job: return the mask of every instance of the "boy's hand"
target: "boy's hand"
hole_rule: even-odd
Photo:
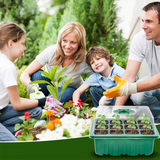
[[[111,102],[113,98],[107,98],[106,96],[102,96],[100,100],[99,101],[99,106],[106,106]]]
[[[119,84],[117,86],[104,92],[103,95],[107,97],[108,98],[112,98],[120,96],[124,96],[132,94],[137,93],[137,87],[136,83],[130,83],[127,81],[118,77],[119,76],[113,76],[114,80]]]

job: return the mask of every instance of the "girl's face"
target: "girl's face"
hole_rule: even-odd
[[[23,54],[26,49],[25,42],[25,34],[24,34],[19,41],[15,42],[11,41],[14,43],[12,43],[13,47],[13,52],[12,56],[13,54],[12,59],[14,60],[18,58],[19,59],[21,59],[22,54]]]
[[[90,63],[93,70],[95,72],[102,74],[104,76],[106,75],[103,73],[109,72],[111,67],[109,64],[109,61],[111,60],[106,60],[106,58],[102,58],[102,57],[97,56],[93,58]]]
[[[78,50],[78,46],[79,46],[77,37],[75,33],[73,32],[70,33],[63,37],[61,44],[62,48],[63,51],[66,57],[71,58],[72,58],[73,54]]]

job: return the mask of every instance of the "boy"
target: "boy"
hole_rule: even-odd
[[[94,107],[98,107],[98,105],[114,105],[115,103],[115,97],[114,99],[110,98],[105,98],[107,97],[103,96],[103,92],[108,89],[115,87],[117,85],[113,78],[113,75],[115,75],[119,77],[123,77],[122,76],[125,71],[124,69],[114,63],[112,55],[110,55],[106,49],[102,47],[91,47],[88,52],[86,56],[86,61],[87,63],[92,69],[95,73],[90,76],[73,94],[73,102],[79,101],[78,100],[81,94],[85,92],[89,87],[93,86],[100,87],[100,91],[101,90],[98,95],[95,96],[91,94],[92,100]]]

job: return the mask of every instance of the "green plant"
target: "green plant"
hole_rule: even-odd
[[[89,105],[87,103],[83,103],[80,98],[76,104],[72,101],[70,99],[69,103],[71,104],[71,108],[69,110],[70,114],[77,116],[79,118],[81,118],[86,119],[91,118],[91,111],[87,106]]]
[[[99,118],[101,118],[96,121],[101,124],[106,124],[106,120],[105,122],[106,116],[104,115],[99,114],[98,117]]]
[[[19,117],[19,120],[20,118],[23,122],[22,124],[18,123],[15,125],[15,131],[19,130],[20,128],[19,134],[21,134],[17,136],[17,140],[20,141],[30,141],[34,139],[33,134],[32,136],[31,130],[34,126],[36,121],[38,120],[34,119],[31,119],[29,115],[29,112],[25,112],[25,116]]]
[[[46,77],[46,78],[50,79],[50,82],[44,80],[40,80],[32,81],[31,84],[37,83],[41,84],[45,83],[48,84],[47,87],[48,90],[53,97],[59,101],[61,100],[61,97],[63,92],[66,88],[70,82],[72,78],[72,77],[65,82],[62,88],[60,95],[58,97],[58,91],[59,85],[66,77],[67,79],[67,75],[61,75],[66,68],[68,66],[65,66],[59,73],[58,72],[56,77],[56,73],[59,66],[55,66],[55,67],[51,69],[52,70],[47,72],[49,73],[42,71],[41,72],[42,76]]]
[[[115,114],[111,116],[116,119],[112,120],[112,122],[116,124],[120,124],[120,119],[119,121],[120,117],[119,115],[115,115]]]
[[[136,119],[140,119],[141,121],[141,123],[149,124],[150,123],[149,118],[148,116],[143,113],[144,114],[142,114]]]
[[[134,117],[133,115],[129,115],[129,114],[125,116],[130,119],[127,120],[127,123],[135,124]]]

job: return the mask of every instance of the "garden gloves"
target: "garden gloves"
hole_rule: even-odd
[[[120,96],[124,96],[132,94],[137,93],[137,87],[136,83],[130,83],[127,81],[118,77],[119,76],[113,76],[114,80],[119,84],[117,86],[104,92],[103,95],[107,97],[108,98],[112,98]]]
[[[112,98],[107,98],[106,96],[102,96],[102,97],[99,101],[99,106],[107,106],[112,100]]]
[[[30,94],[35,92],[35,88],[33,87],[37,87],[37,90],[39,90],[39,85],[37,84],[28,84],[27,87],[27,92],[30,96]]]

